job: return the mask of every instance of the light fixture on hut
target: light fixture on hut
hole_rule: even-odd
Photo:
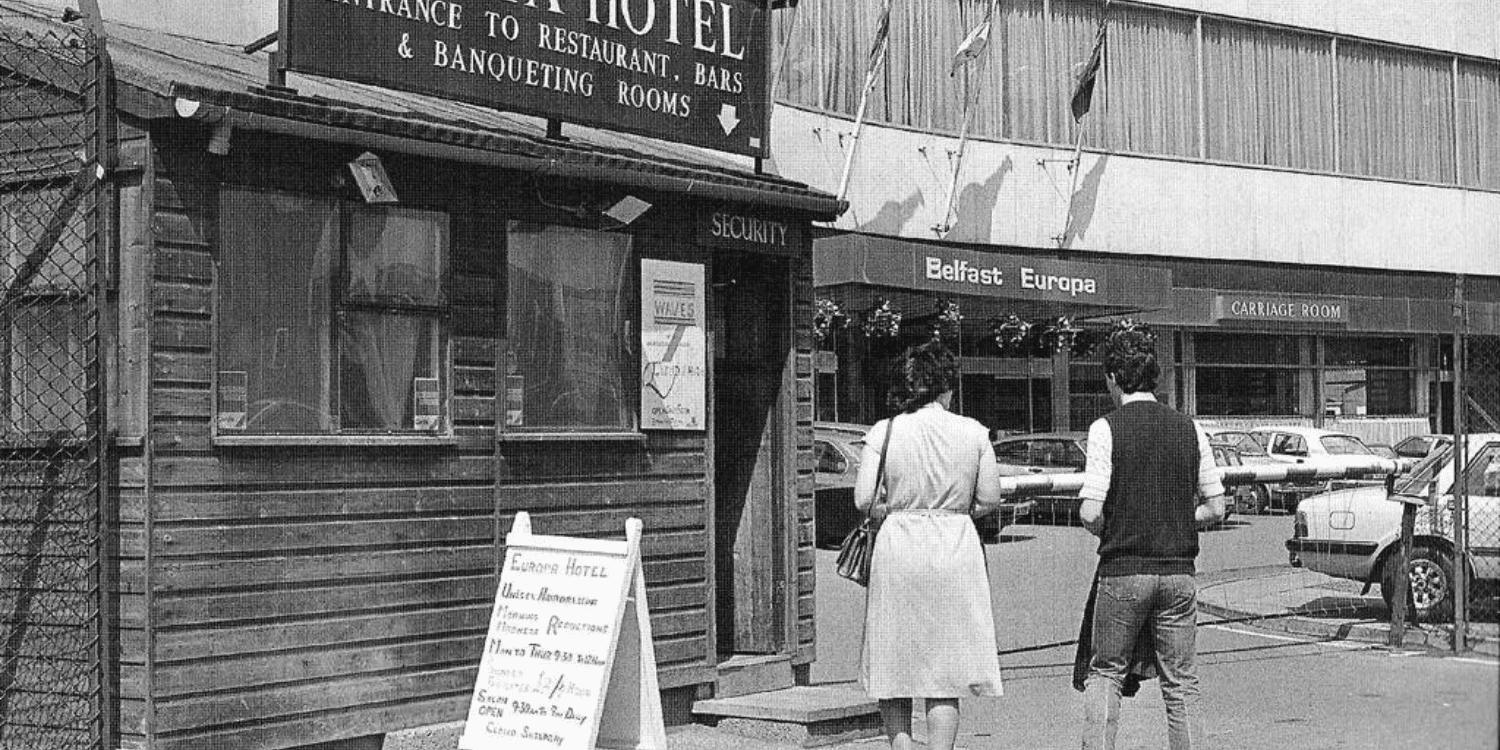
[[[654,206],[650,203],[631,195],[627,195],[600,212],[605,216],[619,223],[620,227],[631,224]]]
[[[348,166],[364,198],[367,203],[397,203],[398,199],[392,184],[380,158],[371,152],[365,152],[350,162]]]

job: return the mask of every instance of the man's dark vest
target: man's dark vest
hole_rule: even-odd
[[[1172,409],[1155,401],[1130,401],[1106,416],[1113,439],[1112,472],[1103,514],[1104,525],[1099,547],[1100,575],[1159,574],[1195,573],[1194,562],[1199,549],[1195,516],[1199,459],[1197,432],[1191,420]]]

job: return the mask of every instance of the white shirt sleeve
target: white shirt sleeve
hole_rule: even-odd
[[[1112,476],[1112,460],[1113,448],[1112,431],[1107,421],[1101,418],[1095,420],[1090,427],[1087,440],[1086,463],[1084,473],[1084,483],[1079,494],[1080,499],[1093,500],[1103,503],[1106,499]]]
[[[1199,453],[1198,489],[1203,498],[1226,494],[1226,489],[1222,481],[1223,470],[1218,467],[1206,432],[1201,429],[1196,429],[1197,434]]]

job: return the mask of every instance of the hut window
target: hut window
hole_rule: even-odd
[[[87,258],[87,208],[80,204],[82,195],[59,184],[16,190],[0,197],[0,353],[0,393],[8,407],[0,411],[0,432],[83,436],[86,427],[85,364],[89,355],[85,342],[85,296],[90,280]]]
[[[447,431],[448,410],[441,383],[445,382],[446,265],[449,248],[449,221],[445,213],[401,207],[369,206],[281,193],[228,189],[222,192],[220,218],[222,254],[219,264],[219,359],[216,389],[216,428],[219,435],[324,435],[417,434]]]
[[[638,296],[630,235],[512,221],[508,226],[506,430],[512,432],[622,432],[636,429],[635,355],[633,318]]]

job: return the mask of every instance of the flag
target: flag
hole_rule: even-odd
[[[887,48],[891,7],[891,0],[885,0],[884,5],[870,53],[867,69],[867,75],[872,74],[883,60]]]
[[[956,74],[957,70],[972,60],[976,59],[982,55],[986,49],[991,28],[991,18],[987,15],[983,22],[969,33],[956,50],[950,72],[950,77]]]
[[[1104,19],[1101,17],[1090,56],[1078,75],[1071,98],[1071,111],[1075,121],[1079,121],[1089,110],[1097,75],[1101,65],[1107,33]]]

